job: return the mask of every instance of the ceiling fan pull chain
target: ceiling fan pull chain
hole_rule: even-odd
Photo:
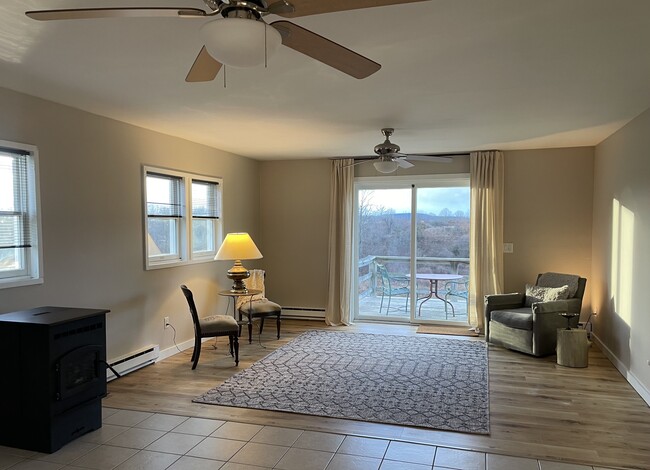
[[[227,68],[224,64],[223,69],[223,85],[225,89],[227,87],[226,80],[226,72]]]

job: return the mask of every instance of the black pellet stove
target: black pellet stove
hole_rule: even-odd
[[[49,453],[55,452],[67,443],[86,433],[101,427],[101,400],[106,394],[106,346],[105,317],[109,310],[86,309],[58,307],[42,307],[0,315],[0,445]]]

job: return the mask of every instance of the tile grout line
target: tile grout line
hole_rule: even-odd
[[[37,452],[28,456],[22,456],[15,454],[9,454],[19,458],[24,459],[6,468],[10,470],[26,460],[32,460],[41,461],[62,466],[58,468],[63,468],[69,466],[74,466],[76,462],[97,449],[103,446],[135,450],[136,452],[125,460],[119,463],[117,467],[144,451],[168,455],[172,455],[178,457],[167,468],[173,465],[184,456],[194,457],[188,454],[202,443],[214,433],[228,423],[247,424],[254,426],[262,426],[246,441],[236,439],[214,438],[246,443],[225,462],[228,463],[246,445],[253,442],[253,439],[265,428],[279,427],[278,426],[262,425],[257,425],[249,423],[240,423],[236,421],[231,421],[217,420],[209,418],[200,418],[163,413],[134,411],[138,413],[146,413],[150,415],[130,425],[123,425],[108,423],[104,423],[104,418],[108,418],[122,411],[129,412],[133,411],[107,407],[102,409],[117,410],[113,413],[103,418],[101,423],[116,426],[127,428],[104,442],[100,442],[82,441],[78,440],[72,442],[85,442],[94,446],[72,460],[63,464],[59,462],[45,460],[41,458],[36,458]],[[147,450],[147,448],[165,436],[174,433],[200,437],[202,439],[182,454],[170,452]],[[455,450],[462,452],[480,452],[456,448],[416,442],[406,441],[399,439],[368,437],[351,434],[342,434],[327,432],[322,432],[322,434],[332,434],[344,437],[333,452],[326,451],[333,455],[327,463],[328,467],[335,455],[357,455],[355,454],[344,454],[338,452],[347,437],[358,437],[364,439],[371,439],[384,440],[388,442],[387,446],[380,458],[380,467],[386,460],[386,456],[391,443],[395,442],[408,443],[416,445],[422,445],[434,448],[434,456],[432,468],[435,467],[439,448]],[[164,432],[164,434],[142,448],[137,448],[112,445],[108,442],[131,429],[147,431],[155,431]],[[184,424],[192,418],[223,422],[207,435],[176,432],[173,431]],[[164,431],[157,429],[151,429],[137,426],[155,415],[166,416],[173,416],[182,418],[186,418],[170,430]],[[287,449],[276,465],[280,462],[285,455],[293,448],[305,450],[315,450],[313,449],[304,449],[300,447],[294,447],[300,438],[307,430],[296,428],[285,428],[296,430],[301,432],[291,445],[287,446],[276,444],[260,443],[280,447],[286,447]],[[559,461],[547,461],[550,463],[555,463],[568,466],[575,465],[584,467],[593,470],[593,466],[585,464],[571,464]],[[486,452],[481,452],[483,456],[484,469],[488,469],[488,455],[500,455],[510,457],[505,454],[493,454]],[[542,466],[544,461],[532,458],[528,460],[535,460],[538,469],[543,470]],[[222,461],[222,460],[203,457],[195,457],[207,460]],[[449,467],[439,467],[451,470],[454,470]],[[318,431],[308,431],[311,432],[320,432]]]

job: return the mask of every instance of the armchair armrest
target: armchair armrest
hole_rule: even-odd
[[[519,293],[509,293],[507,294],[498,294],[486,295],[484,299],[485,303],[486,311],[505,308],[521,308],[524,304],[525,294]]]
[[[572,298],[567,300],[566,299],[567,305],[567,311],[573,313],[581,313],[582,299],[576,298]]]
[[[559,314],[568,311],[568,304],[567,300],[552,301],[533,303],[532,307],[533,315],[533,355],[540,356],[553,354],[556,346],[557,330],[562,329],[567,327],[567,320]],[[568,324],[572,327],[577,327],[578,323],[578,318],[576,317],[569,320]]]
[[[555,300],[557,301],[538,302],[532,304],[533,316],[533,321],[535,321],[535,316],[550,313],[557,314],[568,311],[568,302],[565,300]]]
[[[484,298],[484,320],[485,336],[488,341],[489,339],[489,325],[491,318],[491,314],[493,310],[516,308],[520,308],[524,306],[525,294],[519,293],[510,293],[508,294],[498,294],[486,295]]]

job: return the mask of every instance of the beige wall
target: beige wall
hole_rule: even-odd
[[[595,323],[595,333],[613,356],[616,364],[650,404],[650,342],[646,337],[650,327],[650,112],[649,109],[596,147],[595,160],[593,230],[593,308],[598,314]]]
[[[590,281],[593,174],[593,147],[516,151],[505,153],[505,240],[515,244],[514,254],[504,254],[505,291],[521,291],[527,283],[534,283],[538,272],[553,271],[581,274]],[[263,265],[270,273],[267,284],[269,296],[286,306],[325,307],[327,295],[327,235],[329,220],[329,160],[302,160],[298,161],[274,161],[261,163],[261,209],[260,230],[264,256]],[[469,157],[458,157],[450,164],[419,162],[411,169],[397,171],[396,176],[469,172]],[[355,176],[382,177],[370,163],[355,167]],[[583,305],[584,313],[590,310],[589,293],[586,293]],[[295,284],[288,282],[293,277]]]
[[[587,291],[583,300],[583,315],[590,311],[591,263],[591,242],[594,151],[593,147],[570,148],[512,151],[505,152],[504,215],[504,242],[514,243],[514,253],[504,255],[504,288],[506,292],[523,291],[526,283],[534,283],[538,273],[549,271],[578,274],[587,279]]]
[[[267,296],[285,306],[315,308],[325,308],[327,303],[328,271],[327,261],[328,251],[330,171],[331,163],[328,159],[313,160],[267,161],[260,163],[260,231],[261,235],[260,248],[265,257],[258,264],[267,270]],[[406,170],[399,170],[398,175],[409,175],[444,173],[469,173],[469,157],[459,157],[451,164],[420,162],[413,168]],[[355,167],[355,176],[386,176],[378,173],[370,163]]]
[[[0,88],[0,139],[37,145],[40,156],[43,248],[45,282],[41,285],[0,289],[0,313],[44,305],[108,308],[107,333],[109,359],[149,344],[160,344],[161,349],[173,347],[172,330],[163,328],[163,316],[169,316],[177,331],[177,343],[193,338],[191,319],[179,286],[183,282],[195,291],[199,310],[205,313],[223,310],[227,302],[216,293],[228,285],[224,274],[228,263],[216,262],[148,271],[143,270],[143,231],[141,165],[148,164],[224,178],[224,231],[250,230],[254,238],[258,236],[259,198],[258,162],[251,160]]]
[[[258,264],[267,270],[267,297],[285,306],[294,307],[325,308],[327,301],[328,267],[327,263],[328,251],[330,161],[325,159],[313,160],[268,161],[260,163],[260,249],[265,257]]]

